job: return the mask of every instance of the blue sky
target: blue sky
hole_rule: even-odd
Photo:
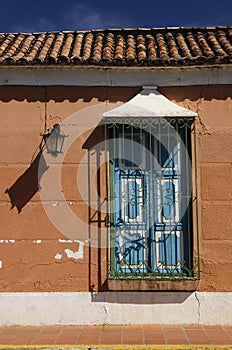
[[[31,0],[1,0],[0,23],[0,32],[31,32],[72,30],[95,29],[118,28],[145,28],[175,26],[203,26],[232,25],[232,0],[194,0],[190,1],[186,0],[139,0],[121,0],[109,1],[103,0],[95,1],[87,0],[83,1],[75,0],[39,0],[35,1]]]

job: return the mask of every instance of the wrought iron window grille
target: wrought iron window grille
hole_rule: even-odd
[[[107,194],[109,217],[109,223],[107,233],[109,244],[107,269],[109,279],[120,279],[195,280],[200,278],[198,225],[197,218],[197,189],[196,144],[196,124],[194,118],[115,118],[105,119],[105,140],[110,141],[107,146],[108,162],[107,178],[109,179],[107,186]]]

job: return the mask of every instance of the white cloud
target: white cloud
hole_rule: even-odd
[[[44,17],[41,17],[38,21],[38,22],[36,26],[36,27],[40,29],[38,30],[45,31],[51,31],[56,29],[56,25],[51,21]]]
[[[127,23],[125,18],[120,14],[120,16],[110,13],[103,13],[99,12],[92,7],[91,3],[85,2],[87,3],[82,3],[76,2],[72,9],[64,14],[64,20],[66,25],[68,29],[76,30],[95,29],[103,29],[113,27],[122,27],[123,23]]]
[[[20,24],[15,26],[11,28],[10,29],[11,32],[19,33],[20,32],[27,33],[40,32],[47,32],[56,30],[56,29],[59,30],[60,28],[58,29],[56,24],[44,17],[41,17],[34,21],[32,25],[28,24],[23,24],[25,25]]]
[[[36,28],[34,26],[26,25],[17,25],[13,27],[11,26],[9,30],[10,32],[17,33],[21,32],[26,33],[31,33],[35,31],[34,29]]]
[[[29,33],[38,32],[44,32],[68,30],[88,30],[95,29],[118,28],[129,27],[133,17],[128,18],[120,12],[112,11],[105,9],[101,10],[97,7],[97,3],[92,3],[91,0],[80,2],[80,0],[69,1],[63,13],[58,11],[55,15],[52,11],[50,15],[46,14],[34,19],[31,23],[30,18],[13,26],[11,25],[10,32],[25,32]]]

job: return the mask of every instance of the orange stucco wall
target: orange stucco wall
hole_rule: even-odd
[[[1,263],[0,276],[0,291],[84,291],[106,289],[106,261],[105,250],[99,251],[95,248],[89,249],[85,244],[82,258],[76,259],[68,257],[64,250],[80,251],[80,243],[62,242],[58,239],[69,239],[56,229],[47,216],[40,200],[37,181],[38,165],[38,149],[45,124],[45,97],[47,101],[47,127],[68,118],[72,114],[83,109],[106,101],[113,102],[126,102],[138,92],[141,88],[73,87],[7,87],[1,86],[0,91],[0,205],[1,226],[0,241],[0,259]],[[231,103],[232,87],[221,84],[221,86],[207,86],[160,88],[159,91],[173,101],[198,113],[197,126],[197,149],[200,247],[201,265],[201,278],[197,288],[201,291],[232,291],[231,269],[232,241],[232,225],[231,221],[232,207],[232,101]],[[76,140],[68,153],[62,168],[62,182],[65,199],[73,212],[87,222],[91,216],[93,225],[104,226],[104,218],[93,209],[89,212],[88,205],[83,202],[76,186],[76,171],[81,158],[87,153],[88,147],[83,147],[90,135],[86,133]],[[62,254],[62,259],[55,259],[56,254]]]

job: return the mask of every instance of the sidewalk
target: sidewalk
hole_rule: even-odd
[[[158,349],[162,348],[175,349],[198,349],[202,348],[207,349],[213,348],[232,349],[232,326],[211,326],[191,325],[192,326],[161,325],[113,326],[107,325],[101,326],[52,326],[30,327],[21,327],[17,326],[11,327],[0,327],[0,349],[21,348],[39,348],[40,346],[44,348],[76,348],[87,349],[91,348],[114,349]]]

